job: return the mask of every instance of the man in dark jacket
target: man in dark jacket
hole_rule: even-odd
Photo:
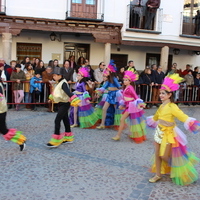
[[[160,89],[159,85],[161,85],[164,79],[165,75],[163,71],[162,72],[162,68],[160,65],[157,70],[155,72],[153,76],[154,76],[155,83],[153,87],[152,101],[155,102],[159,100],[159,87]],[[158,104],[156,103],[152,104],[155,105],[157,108],[158,106]]]
[[[68,60],[65,60],[63,64],[62,72],[63,76],[67,81],[69,83],[73,81],[73,77],[74,69],[72,68],[70,68],[70,64]]]
[[[154,18],[156,15],[157,10],[160,6],[160,0],[148,0],[146,4],[147,8],[146,12],[146,16],[145,19],[146,17],[145,27],[143,28],[150,30],[151,28],[151,23]]]

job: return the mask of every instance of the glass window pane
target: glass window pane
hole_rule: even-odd
[[[82,0],[72,0],[72,3],[82,3]]]
[[[97,4],[96,3],[96,0],[86,0],[86,4],[93,5]]]

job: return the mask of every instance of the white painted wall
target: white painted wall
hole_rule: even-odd
[[[53,0],[6,0],[6,15],[17,16],[36,17],[41,18],[60,19],[65,19],[65,14],[67,6],[67,1],[65,0],[57,0],[59,1]]]
[[[64,42],[85,43],[90,45],[90,64],[94,66],[98,66],[101,61],[104,61],[104,55],[105,45],[102,43],[95,43],[92,37],[86,37],[88,36],[78,38],[74,36],[62,36],[62,42],[54,41],[50,41],[48,34],[44,33],[45,34],[33,33],[21,33],[20,36],[13,37],[12,41],[12,55],[11,59],[16,60],[16,45],[18,42],[29,43],[42,43],[42,60],[47,64],[49,60],[51,60],[52,53],[61,54],[61,60],[59,60],[60,65],[63,63],[64,55]],[[111,54],[124,54],[128,55],[128,60],[134,60],[136,68],[139,70],[143,70],[145,66],[146,58],[146,53],[153,53],[160,54],[162,48],[140,47],[120,45],[120,51],[117,51],[117,47],[114,43],[111,47]],[[171,48],[170,52],[173,56],[173,62],[176,62],[181,69],[185,69],[185,64],[190,64],[194,67],[196,66],[200,66],[200,56],[195,55],[190,51],[185,50],[181,50],[179,55],[174,55]],[[2,49],[0,48],[0,57],[2,57]],[[0,36],[0,46],[2,45],[2,39]]]

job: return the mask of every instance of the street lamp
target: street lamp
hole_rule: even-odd
[[[181,50],[176,48],[174,49],[173,50],[174,55],[179,55],[180,51]]]

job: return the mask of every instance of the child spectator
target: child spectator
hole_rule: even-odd
[[[40,71],[36,70],[35,72],[35,76],[31,78],[30,83],[30,91],[32,98],[32,103],[35,103],[38,101],[39,101],[39,100],[41,93],[42,87],[42,83],[41,83],[42,81]],[[36,110],[36,105],[34,104],[32,106],[32,110],[36,111],[37,109]]]

